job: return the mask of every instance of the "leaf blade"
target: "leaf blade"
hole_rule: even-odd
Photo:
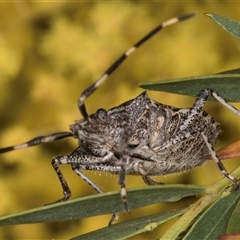
[[[196,239],[196,237],[199,239],[217,239],[218,236],[225,233],[229,222],[229,220],[236,205],[240,198],[240,190],[233,192],[224,192],[221,197],[210,206],[199,218],[193,225],[187,234],[184,238],[184,240],[191,239]]]
[[[115,212],[121,212],[123,209],[122,203],[119,192],[111,192],[113,193],[98,194],[77,199],[45,206],[20,213],[8,215],[0,218],[0,226],[4,226],[17,224],[32,223],[47,222],[51,221],[68,220],[78,219],[86,217],[95,216],[105,214],[111,214]],[[187,196],[192,196],[206,192],[206,188],[192,185],[182,185],[162,185],[131,189],[128,192],[128,197],[130,209],[138,208],[160,202],[175,202]]]
[[[105,239],[107,235],[108,240],[109,239],[126,239],[130,237],[147,231],[151,231],[153,230],[161,224],[173,218],[182,214],[187,210],[185,209],[181,210],[180,210],[172,212],[157,214],[130,220],[116,224],[112,225],[113,226],[103,228],[83,235],[72,238],[72,240],[78,240]]]
[[[217,74],[199,76],[191,77],[176,79],[172,79],[163,81],[143,82],[138,82],[138,86],[145,89],[156,91],[161,91],[178,94],[182,95],[186,95],[195,97],[199,94],[202,89],[208,88],[213,90],[217,92],[222,97],[227,101],[232,102],[240,102],[240,97],[238,89],[240,89],[240,67],[239,69],[235,69]]]
[[[226,31],[235,37],[239,39],[240,39],[240,22],[237,21],[232,19],[215,14],[204,14],[209,17],[216,23],[220,26]]]

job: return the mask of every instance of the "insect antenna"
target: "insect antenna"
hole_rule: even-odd
[[[39,136],[32,139],[26,142],[21,144],[15,145],[9,147],[3,148],[0,149],[0,154],[19,149],[26,148],[37,145],[44,143],[56,141],[62,139],[69,137],[73,137],[73,133],[71,132],[59,132],[44,136]]]
[[[151,31],[146,35],[139,41],[125,52],[122,56],[115,61],[105,72],[98,80],[85,90],[83,91],[78,100],[78,104],[79,110],[83,117],[85,118],[89,117],[84,103],[85,99],[93,93],[118,67],[138,48],[157,33],[161,30],[166,27],[182,21],[186,20],[195,16],[195,13],[189,13],[191,14],[187,14],[180,17],[175,17],[164,22],[159,25]]]
[[[195,16],[194,12],[182,16],[173,18],[166,21],[162,23],[155,28],[146,35],[143,38],[130,48],[119,58],[112,64],[98,80],[85,90],[83,91],[78,100],[78,105],[80,112],[84,118],[88,117],[84,101],[89,96],[108,78],[122,63],[125,60],[139,47],[158,32],[162,29],[173,24],[186,20]],[[19,149],[26,148],[44,143],[56,141],[65,138],[75,136],[70,132],[58,132],[45,136],[40,136],[32,139],[24,143],[0,149],[0,154],[7,152],[12,151]]]

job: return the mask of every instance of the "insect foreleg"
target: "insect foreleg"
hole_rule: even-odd
[[[68,200],[71,196],[71,192],[69,187],[59,167],[60,164],[66,164],[67,162],[67,156],[63,157],[59,156],[58,157],[54,157],[52,160],[52,165],[58,177],[62,187],[63,193],[63,198],[60,199],[50,203],[46,204],[47,205],[51,204]]]
[[[68,200],[71,196],[71,192],[65,179],[59,168],[59,164],[66,164],[70,163],[72,167],[72,170],[82,179],[86,182],[95,190],[99,193],[104,193],[105,191],[90,179],[82,172],[80,171],[81,165],[72,163],[73,159],[72,161],[71,155],[69,156],[61,156],[53,158],[52,163],[52,165],[55,171],[56,172],[62,187],[64,197],[54,202],[47,204],[45,205],[47,205]],[[114,221],[118,219],[118,213],[113,213],[108,225],[110,225],[114,223]],[[75,152],[74,150],[73,154]]]

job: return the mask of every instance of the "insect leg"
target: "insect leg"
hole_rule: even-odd
[[[95,190],[99,193],[104,193],[105,191],[96,184],[84,174],[79,170],[79,165],[72,164],[72,170],[82,179]]]
[[[84,174],[79,170],[80,166],[79,164],[75,164],[74,161],[75,160],[74,157],[72,157],[76,150],[70,155],[64,156],[58,156],[53,158],[52,161],[52,165],[58,177],[62,187],[63,191],[63,198],[60,199],[52,203],[54,203],[68,200],[71,196],[71,192],[69,187],[59,167],[60,164],[71,164],[72,166],[73,171],[81,178],[85,181],[99,193],[103,193],[104,191],[92,181]]]
[[[240,111],[227,102],[226,101],[225,99],[218,95],[215,91],[211,90],[207,90],[210,91],[212,96],[218,101],[226,107],[231,111],[237,115],[240,116]]]
[[[78,100],[78,105],[80,112],[85,119],[88,116],[84,102],[87,97],[89,96],[104,82],[121,64],[123,62],[138,48],[157,33],[164,28],[171,25],[188,19],[193,17],[195,15],[194,13],[190,13],[180,17],[176,17],[168,20],[162,23],[150,32],[139,41],[133,46],[127,50],[124,54],[111,65],[99,79],[84,91],[83,91]]]
[[[166,183],[164,183],[155,181],[152,179],[147,175],[142,175],[142,178],[144,182],[148,185],[161,185]]]
[[[76,165],[72,164],[72,170],[81,178],[86,182],[99,193],[104,193],[105,191],[96,184],[84,174],[79,170],[79,165]],[[113,214],[108,224],[108,226],[113,224],[118,218],[119,214],[117,213],[113,213]]]
[[[62,187],[63,193],[63,198],[60,199],[50,203],[44,205],[48,205],[51,204],[68,200],[71,196],[71,191],[61,171],[59,167],[60,164],[67,164],[69,156],[57,156],[52,159],[52,164],[53,168],[55,171],[58,177]]]
[[[73,137],[73,133],[71,132],[57,132],[59,133],[54,133],[50,135],[44,136],[39,136],[28,141],[22,144],[20,144],[0,149],[0,154],[7,152],[12,151],[23,148],[26,148],[37,145],[44,143],[56,141],[61,139],[69,137]]]
[[[130,212],[129,209],[127,198],[127,193],[125,184],[126,172],[126,168],[129,163],[130,156],[129,155],[130,149],[128,145],[128,142],[133,132],[133,131],[132,127],[128,126],[129,127],[125,127],[124,131],[124,135],[122,141],[123,146],[123,150],[121,158],[120,157],[121,163],[121,169],[119,173],[119,178],[118,182],[121,187],[121,196],[124,206],[124,211],[126,212]]]
[[[205,89],[201,91],[197,97],[194,104],[188,117],[185,122],[181,125],[180,130],[182,130],[188,127],[193,117],[201,112],[204,106],[210,95],[212,96],[218,101],[226,107],[231,111],[237,115],[240,116],[240,111],[227,102],[226,101],[225,99],[220,96],[214,91],[210,89]]]
[[[101,188],[84,174],[80,169],[82,168],[85,169],[92,169],[97,168],[96,163],[99,163],[101,158],[100,157],[98,162],[97,161],[97,160],[93,161],[93,163],[89,163],[88,167],[87,164],[76,163],[78,158],[79,161],[79,156],[77,156],[77,160],[74,155],[78,150],[78,147],[71,155],[67,156],[62,156],[54,157],[52,161],[52,165],[55,171],[56,172],[62,187],[63,191],[63,198],[60,199],[54,202],[47,204],[45,205],[47,205],[68,200],[71,196],[71,192],[69,187],[59,167],[60,164],[71,164],[72,168],[73,171],[82,179],[86,182],[95,190],[99,193],[104,193],[105,191]],[[114,221],[118,219],[119,214],[117,213],[113,213],[113,214],[108,224],[109,225],[113,225]],[[116,171],[116,168],[112,167],[112,171]],[[103,158],[103,162],[105,161]],[[98,170],[102,170],[104,169],[100,169]]]
[[[200,92],[195,101],[186,119],[180,126],[179,129],[179,133],[175,136],[170,139],[159,146],[156,146],[152,149],[155,151],[161,151],[170,147],[173,145],[186,139],[193,138],[195,133],[200,130],[196,127],[197,126],[192,127],[191,121],[202,112],[202,110],[208,99],[208,98],[211,94],[211,90],[205,89]]]
[[[220,171],[224,177],[228,178],[233,184],[234,186],[234,190],[238,189],[238,180],[234,177],[228,173],[221,161],[214,150],[212,145],[209,141],[207,137],[204,133],[205,132],[201,132],[201,134],[204,140],[206,145],[208,148],[212,158],[217,164]]]
[[[118,219],[119,215],[119,213],[114,213],[111,218],[108,224],[108,226],[112,225],[115,221],[116,220]]]
[[[81,178],[86,182],[99,193],[104,193],[105,191],[97,185],[85,175],[80,171],[80,168],[83,167],[85,168],[87,166],[75,165],[73,163],[72,167],[73,171]],[[118,219],[119,215],[119,213],[113,213],[112,217],[110,218],[110,222],[109,220],[108,226],[112,225],[115,221],[116,220]],[[116,170],[116,168],[114,167],[110,167],[110,172],[115,172]],[[90,164],[89,166],[90,170],[92,166],[94,168],[95,165],[94,164],[92,165]]]
[[[211,94],[211,90],[205,89],[199,93],[187,118],[180,127],[180,130],[186,129],[190,124],[192,120],[196,115],[201,114],[199,113],[203,111],[202,110],[208,99]]]
[[[203,89],[198,95],[187,117],[187,118],[180,127],[179,130],[180,128],[179,134],[177,135],[160,146],[157,146],[153,149],[156,151],[164,150],[168,147],[170,147],[180,141],[193,136],[193,134],[197,132],[197,131],[201,131],[201,129],[197,129],[197,126],[194,125],[194,129],[191,123],[198,115],[202,113],[204,105],[205,105],[210,95],[211,96],[212,96],[221,103],[234,113],[240,116],[240,111],[232,106],[232,105],[228,103],[214,91],[210,89]]]
[[[63,198],[60,199],[54,202],[54,203],[68,200],[71,196],[71,192],[69,187],[61,171],[60,170],[59,165],[67,164],[71,164],[72,168],[73,171],[81,178],[85,181],[99,193],[105,192],[78,169],[82,169],[80,168],[87,169],[96,166],[96,163],[99,163],[102,158],[99,157],[99,158],[98,162],[95,158],[95,165],[94,163],[89,165],[88,160],[88,155],[84,155],[78,147],[72,154],[64,156],[58,156],[53,158],[52,161],[52,165],[58,177],[62,187],[63,193]]]

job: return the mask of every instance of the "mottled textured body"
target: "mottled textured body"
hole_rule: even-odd
[[[123,146],[129,148],[128,152],[129,156],[126,168],[126,174],[148,175],[150,176],[163,175],[185,171],[201,164],[206,161],[210,154],[208,149],[200,133],[203,131],[212,145],[216,142],[219,132],[219,125],[215,122],[213,118],[203,111],[199,114],[191,119],[191,122],[187,129],[181,129],[181,127],[189,115],[191,109],[181,109],[161,104],[149,98],[146,92],[142,92],[138,97],[108,111],[101,109],[91,115],[86,119],[81,120],[70,126],[75,136],[79,141],[79,149],[70,157],[72,161],[82,169],[91,169],[116,173],[120,172],[121,161],[121,157],[124,151]],[[131,130],[128,137],[125,131],[126,128]],[[180,141],[176,140],[178,136],[184,139]],[[127,147],[123,142],[127,139]]]

